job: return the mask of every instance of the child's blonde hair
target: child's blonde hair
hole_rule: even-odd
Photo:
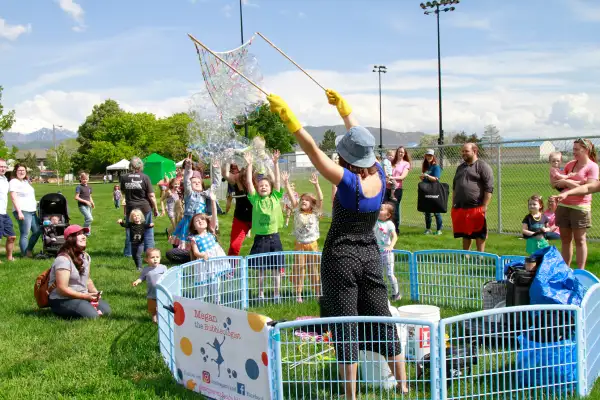
[[[317,205],[317,200],[314,194],[312,193],[303,193],[299,198],[300,203],[303,199],[304,198],[308,200],[310,202],[311,206],[311,211],[313,211],[316,209]]]
[[[393,156],[391,157],[395,156],[395,150],[391,149],[393,150],[388,150],[386,153],[387,156]]]
[[[86,178],[89,179],[89,175],[85,172],[80,172],[79,177],[80,181],[82,178]]]
[[[160,249],[156,248],[148,248],[146,251],[146,258],[148,259],[151,255],[151,254],[156,252],[160,257],[161,255],[161,253]]]
[[[174,204],[174,208],[175,224],[179,223],[183,217],[184,211],[183,201],[181,199],[177,199]]]
[[[389,216],[389,219],[392,219],[394,215],[394,207],[392,204],[388,203],[383,203],[380,208],[380,210],[384,210],[388,212]]]
[[[142,222],[145,221],[145,217],[141,210],[139,209],[133,209],[130,213],[129,218],[129,222],[133,223],[133,216],[135,215],[139,215]]]
[[[549,154],[549,159],[548,157],[549,162],[551,162],[553,158],[558,157],[559,160],[562,161],[562,153],[559,151],[554,151]]]

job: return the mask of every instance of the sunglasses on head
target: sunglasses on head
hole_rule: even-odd
[[[581,144],[584,148],[588,149],[591,147],[588,144],[589,141],[587,139],[579,138],[577,139],[576,139],[574,143],[576,143]]]

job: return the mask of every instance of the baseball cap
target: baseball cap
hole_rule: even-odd
[[[64,232],[64,237],[66,238],[71,235],[78,233],[81,231],[85,233],[89,233],[90,229],[86,227],[82,227],[79,225],[71,225],[65,229]]]
[[[432,149],[427,149],[426,153],[424,154],[427,155],[434,155],[434,150]]]
[[[365,128],[361,126],[353,126],[345,135],[336,137],[336,151],[339,155],[342,158],[351,165],[361,168],[368,168],[374,165],[376,161],[374,152],[375,140],[371,133]]]

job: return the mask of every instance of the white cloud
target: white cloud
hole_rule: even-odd
[[[85,30],[86,26],[84,20],[84,11],[80,4],[77,3],[73,0],[56,0],[62,10],[68,14],[77,24],[71,29],[76,32],[81,32]]]
[[[600,51],[584,47],[550,52],[514,51],[444,59],[443,92],[444,129],[448,132],[458,130],[481,133],[485,124],[496,124],[504,137],[572,136],[577,135],[596,134],[600,128],[600,86],[589,84],[597,76],[590,72],[600,70]],[[14,108],[17,113],[17,123],[14,129],[27,132],[57,123],[75,130],[91,111],[92,107],[108,98],[116,99],[127,110],[153,112],[160,116],[167,116],[174,112],[187,111],[188,95],[197,91],[198,83],[172,82],[151,82],[141,87],[117,88],[100,91],[46,91],[8,108]],[[437,73],[435,60],[415,59],[388,63],[388,73],[383,76],[383,124],[387,128],[399,131],[422,131],[433,133],[437,131]],[[303,123],[313,125],[340,124],[340,120],[334,107],[328,105],[322,90],[300,71],[291,69],[265,78],[260,86],[283,97]],[[346,97],[362,125],[379,126],[379,104],[377,75],[371,72],[372,66],[364,65],[360,72],[344,72],[321,70],[308,71],[319,83],[337,90]],[[68,79],[69,72],[62,76],[53,75],[39,78],[39,86],[60,78]],[[75,69],[70,74],[84,73]]]
[[[233,9],[231,5],[227,4],[221,10],[224,15],[226,18],[230,18],[232,15],[232,9]]]
[[[588,1],[584,0],[569,0],[565,2],[571,9],[575,16],[581,20],[586,21],[596,22],[600,22],[600,10],[597,6],[597,2]]]
[[[77,76],[81,76],[90,74],[91,70],[90,68],[82,66],[74,66],[54,72],[45,73],[33,80],[28,82],[24,85],[16,87],[15,91],[23,93],[31,92],[45,87]]]
[[[7,23],[4,19],[0,18],[0,38],[8,39],[12,41],[16,39],[23,34],[31,32],[32,28],[31,24],[23,25],[11,25]]]

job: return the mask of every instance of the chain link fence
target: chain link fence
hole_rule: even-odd
[[[480,158],[489,164],[494,173],[494,191],[487,215],[489,231],[506,234],[520,234],[524,217],[528,212],[528,198],[534,194],[541,195],[546,206],[548,197],[558,193],[549,183],[549,153],[559,150],[563,156],[563,165],[573,159],[572,152],[574,138],[565,138],[541,139],[533,141],[509,141],[480,145]],[[401,206],[401,224],[408,226],[425,226],[423,213],[417,212],[417,186],[420,181],[421,170],[424,154],[428,148],[422,147],[411,147],[406,149],[412,159],[412,168],[403,184],[404,191]],[[298,192],[315,192],[308,180],[311,174],[316,171],[307,156],[302,151],[282,155],[280,162],[280,170],[289,172]],[[454,145],[432,146],[438,159],[443,167],[441,181],[449,184],[452,192],[452,182],[457,166],[463,162],[461,154],[461,144]],[[324,211],[326,215],[332,210],[331,186],[321,176],[320,180],[324,196]],[[588,232],[588,239],[600,239],[600,226],[593,226]],[[594,207],[592,213],[592,222],[599,221],[600,207]],[[444,228],[451,228],[450,213],[443,215]],[[587,137],[596,146],[600,146],[600,136]]]

